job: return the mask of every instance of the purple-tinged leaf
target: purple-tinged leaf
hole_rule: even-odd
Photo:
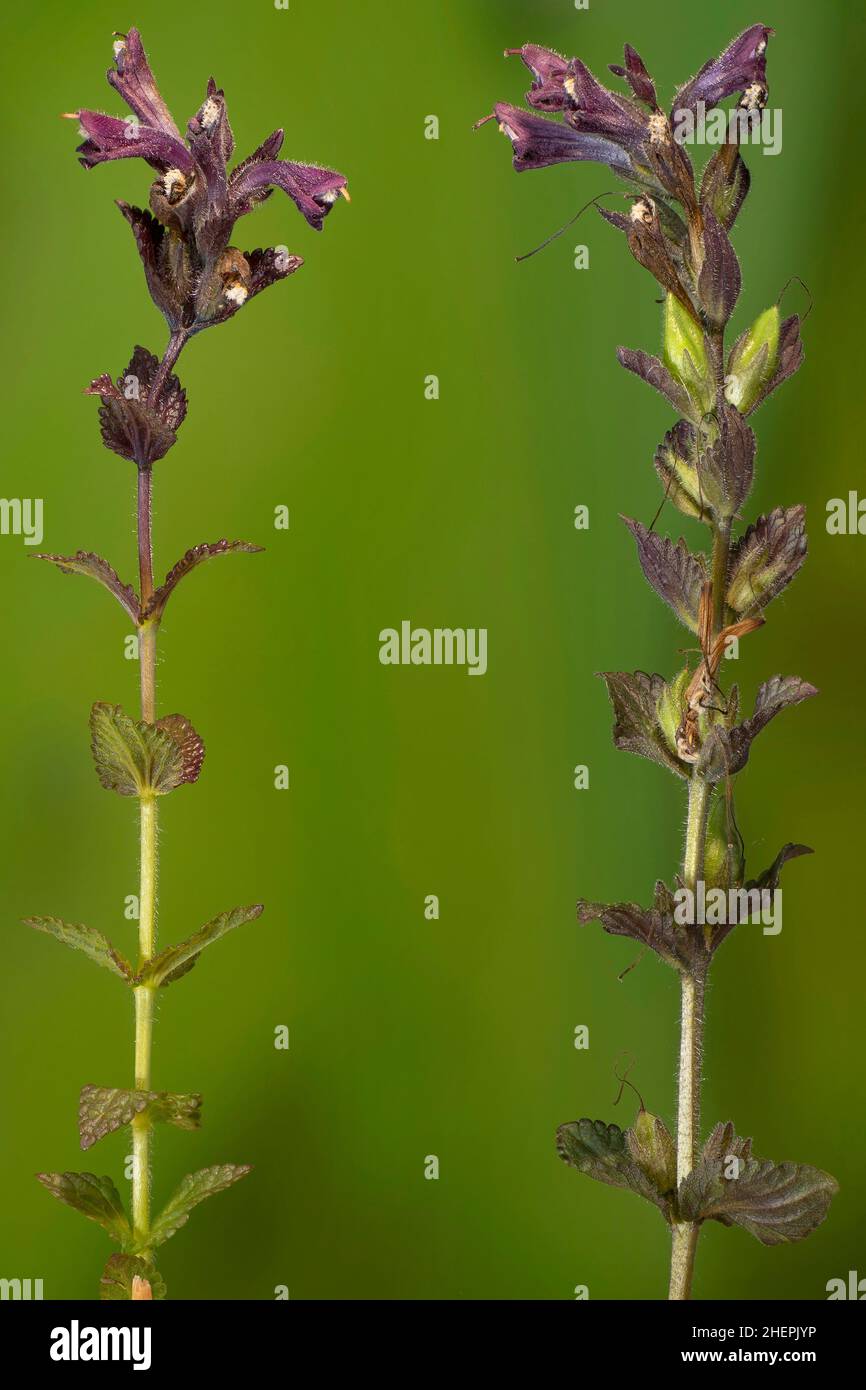
[[[667,685],[663,677],[657,674],[651,675],[639,671],[634,673],[616,672],[599,673],[605,682],[615,715],[613,741],[617,747],[657,762],[681,777],[687,776],[686,769],[670,750],[658,722],[657,707]]]
[[[759,874],[755,879],[748,881],[746,885],[747,889],[754,889],[775,891],[778,886],[783,867],[789,860],[813,853],[812,848],[803,844],[789,842],[783,846],[770,866]]]
[[[153,1222],[149,1239],[150,1246],[159,1246],[172,1236],[186,1223],[193,1208],[208,1197],[226,1189],[251,1172],[251,1165],[222,1164],[210,1167],[186,1176],[182,1181],[169,1201]]]
[[[179,714],[168,715],[152,724],[130,718],[119,706],[97,701],[91,712],[91,747],[98,777],[104,788],[127,796],[164,795],[183,784],[197,781],[205,753],[202,740],[186,717]]]
[[[718,329],[724,328],[732,313],[741,290],[741,274],[738,260],[726,232],[711,210],[707,207],[704,211],[704,246],[705,258],[698,280],[698,293],[710,323]]]
[[[718,404],[719,438],[701,457],[699,463],[701,482],[705,495],[709,494],[714,509],[731,518],[737,514],[750,492],[754,474],[755,436],[737,409],[720,400]]]
[[[804,351],[800,333],[801,322],[798,315],[792,315],[782,323],[779,334],[778,355],[776,368],[769,380],[762,389],[747,413],[751,413],[773,392],[799,369],[804,359]]]
[[[753,715],[742,723],[728,730],[718,723],[714,725],[705,739],[696,767],[699,774],[709,781],[718,781],[723,777],[737,773],[746,765],[754,739],[780,712],[818,694],[814,686],[798,677],[783,677],[776,675],[759,687]]]
[[[696,632],[698,625],[698,614],[701,591],[707,579],[704,557],[691,554],[683,538],[675,544],[669,539],[647,529],[641,522],[623,516],[622,519],[634,537],[643,574],[651,586],[685,626]]]
[[[160,361],[144,348],[137,345],[128,367],[115,384],[107,373],[94,380],[84,394],[100,396],[102,403],[99,413],[102,436],[105,446],[122,457],[135,462],[139,468],[147,467],[165,455],[175,442],[177,432],[185,417],[187,406],[186,395],[176,375],[170,374],[166,377],[157,396],[152,392]]]
[[[208,560],[225,554],[241,552],[250,553],[261,553],[264,547],[238,540],[230,541],[223,539],[213,543],[204,543],[190,549],[170,570],[164,582],[153,594],[143,611],[143,619],[161,618],[170,595],[183,578],[198,566]]]
[[[79,950],[94,962],[128,982],[133,978],[133,967],[112,945],[104,935],[96,929],[82,924],[71,924],[55,917],[32,916],[22,919],[23,923],[36,930],[53,936],[62,943],[75,950]]]
[[[687,392],[672,376],[661,360],[642,351],[618,347],[616,353],[619,363],[626,369],[632,372],[661,394],[681,415],[688,415],[691,410],[691,403]]]
[[[838,1191],[838,1184],[829,1174],[809,1165],[734,1156],[737,1160],[733,1165],[724,1156],[702,1158],[680,1186],[677,1201],[680,1218],[689,1221],[714,1219],[727,1226],[739,1225],[767,1246],[797,1241],[806,1237],[825,1219],[832,1199]]]
[[[111,566],[99,556],[90,552],[78,551],[75,555],[67,557],[48,553],[38,553],[31,557],[52,562],[65,574],[81,574],[90,576],[103,585],[118,601],[137,626],[141,619],[138,595],[132,586],[123,584]]]
[[[736,146],[731,144],[725,144],[708,160],[703,173],[700,190],[700,204],[705,213],[708,208],[724,229],[730,231],[749,192],[751,178],[749,170]]]
[[[86,1150],[107,1135],[131,1123],[135,1116],[147,1110],[153,1120],[164,1122],[185,1130],[198,1129],[201,1124],[202,1095],[198,1095],[98,1087],[87,1084],[81,1090],[79,1099],[78,1122],[81,1149]]]
[[[127,1247],[132,1241],[132,1232],[120,1196],[109,1176],[98,1176],[87,1172],[79,1173],[67,1171],[59,1174],[45,1173],[36,1174],[37,1178],[54,1197],[102,1226],[113,1239]]]
[[[806,558],[808,545],[805,530],[805,508],[798,504],[786,509],[776,508],[768,515],[761,515],[739,539],[732,549],[728,573],[726,604],[739,613],[765,607],[792,581]]]
[[[674,922],[674,899],[666,885],[659,880],[655,885],[654,906],[646,910],[635,903],[619,903],[609,904],[580,900],[577,905],[577,918],[581,925],[598,922],[606,933],[631,939],[646,949],[651,950],[673,968],[690,968],[705,957],[701,935],[680,926]]]
[[[238,926],[258,918],[264,910],[261,904],[235,908],[220,914],[183,942],[165,948],[144,964],[136,979],[136,983],[158,987],[171,982],[187,970],[205,948]]]
[[[130,205],[122,200],[117,200],[117,206],[132,230],[151,298],[166,320],[171,331],[175,331],[182,326],[184,315],[184,301],[178,284],[172,279],[171,274],[163,272],[166,249],[166,229],[150,212]]]
[[[674,504],[683,514],[709,523],[712,519],[712,510],[704,489],[701,471],[699,467],[698,434],[694,426],[688,421],[680,420],[665,436],[654,457],[654,467],[664,489],[665,500]]]
[[[166,1299],[166,1283],[153,1264],[143,1257],[115,1252],[108,1260],[100,1279],[100,1301],[131,1301],[137,1296],[160,1300]],[[150,1290],[150,1294],[140,1294],[141,1284],[135,1281],[145,1281]]]
[[[701,1151],[701,1159],[711,1162],[722,1161],[732,1157],[745,1161],[751,1157],[752,1138],[739,1138],[732,1122],[718,1122],[706,1140]]]

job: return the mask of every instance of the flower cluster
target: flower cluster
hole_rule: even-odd
[[[288,194],[311,227],[319,230],[338,196],[348,197],[345,176],[332,170],[278,159],[284,132],[276,129],[251,155],[228,171],[235,146],[223,92],[211,77],[203,103],[187,125],[186,140],[181,135],[157,87],[137,31],[133,29],[114,42],[115,66],[107,74],[109,83],[123,99],[133,115],[123,119],[85,108],[74,113],[85,139],[77,150],[85,169],[115,159],[142,158],[157,175],[150,187],[149,211],[120,202],[118,206],[133,230],[151,296],[173,331],[191,335],[231,317],[250,298],[294,272],[303,261],[279,248],[243,252],[229,243],[236,223],[278,188]]]

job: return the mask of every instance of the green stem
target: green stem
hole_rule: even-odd
[[[678,1083],[677,1144],[677,1183],[678,1187],[693,1169],[699,1140],[701,1097],[701,1063],[704,1020],[705,974],[700,968],[683,969],[681,976],[681,1026]],[[704,779],[694,775],[689,783],[689,801],[682,877],[684,885],[694,893],[703,871],[707,824],[712,788]],[[699,1230],[698,1223],[678,1222],[673,1225],[669,1300],[689,1299]]]

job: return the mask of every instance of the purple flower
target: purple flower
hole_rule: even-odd
[[[519,171],[573,161],[592,161],[606,164],[627,178],[632,172],[626,153],[613,142],[592,134],[578,131],[571,126],[521,109],[507,103],[497,103],[491,116],[483,118],[477,125],[496,119],[501,131],[511,140],[514,152],[513,165]]]
[[[117,159],[141,158],[157,173],[149,196],[150,212],[120,202],[120,208],[133,230],[151,295],[173,330],[191,334],[232,316],[249,297],[296,270],[302,260],[279,249],[244,253],[229,244],[235,223],[279,187],[291,198],[310,226],[319,231],[338,196],[348,197],[345,176],[332,170],[278,159],[284,132],[277,130],[245,160],[229,171],[234,145],[223,92],[211,77],[203,104],[189,122],[184,140],[159,92],[137,31],[133,29],[114,43],[115,68],[108,72],[109,83],[123,98],[133,114],[124,120],[87,109],[75,113],[85,138],[77,150],[84,168]]]
[[[708,107],[717,105],[735,92],[744,93],[748,105],[764,104],[767,98],[766,61],[767,41],[775,31],[763,24],[755,24],[734,40],[719,57],[706,63],[692,80],[679,90],[674,101],[673,113],[695,108],[700,100]]]

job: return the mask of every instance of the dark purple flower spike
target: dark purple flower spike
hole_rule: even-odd
[[[189,336],[232,316],[248,298],[299,268],[302,259],[276,249],[245,253],[229,245],[235,224],[279,187],[288,194],[311,227],[318,231],[339,196],[349,199],[345,177],[335,171],[278,159],[284,133],[276,131],[251,155],[229,172],[234,144],[223,91],[210,78],[202,105],[188,123],[184,140],[159,92],[136,29],[118,37],[114,45],[115,67],[107,73],[110,85],[121,95],[133,114],[124,120],[87,109],[74,113],[85,137],[77,152],[85,168],[117,159],[141,158],[159,175],[150,187],[150,213],[121,201],[119,207],[133,230],[152,298],[165,316],[171,330]]]

